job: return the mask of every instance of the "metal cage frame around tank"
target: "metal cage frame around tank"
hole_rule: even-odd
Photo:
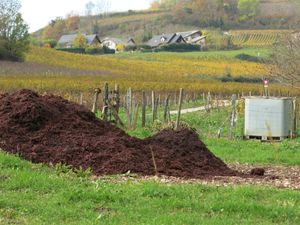
[[[245,97],[245,111],[244,134],[245,139],[275,140],[282,140],[286,138],[290,137],[294,135],[295,125],[294,99],[287,97],[258,97],[253,96],[249,97]]]

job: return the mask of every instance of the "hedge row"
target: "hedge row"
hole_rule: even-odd
[[[96,55],[107,54],[114,54],[115,52],[115,50],[109,49],[109,48],[105,46],[102,48],[95,48],[91,47],[85,48],[57,48],[57,50],[62,51],[73,53],[82,54]]]

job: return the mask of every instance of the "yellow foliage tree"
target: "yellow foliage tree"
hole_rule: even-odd
[[[121,52],[125,50],[125,46],[122,44],[117,44],[116,49],[117,51]]]
[[[87,45],[87,40],[85,36],[86,35],[84,35],[80,33],[79,32],[74,40],[73,45],[75,48],[85,48]]]

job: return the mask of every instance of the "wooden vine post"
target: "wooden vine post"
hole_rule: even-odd
[[[115,88],[114,93],[115,103],[116,107],[115,107],[117,112],[119,113],[121,99],[120,101],[120,92],[119,85],[117,84],[115,84]]]
[[[98,99],[100,92],[101,94],[101,90],[100,88],[96,88],[95,91],[93,102],[92,111],[94,113],[98,112],[97,111],[98,105]]]
[[[179,127],[180,121],[181,112],[182,104],[183,93],[183,90],[181,87],[180,91],[179,98],[178,110],[176,122],[175,127],[176,131]]]
[[[113,97],[113,101],[110,108],[112,113],[115,118],[116,124],[119,124],[120,123],[120,119],[119,116],[117,116],[116,117],[116,113],[117,115],[119,114],[120,102],[120,96],[119,85],[115,84],[115,86],[113,94],[114,94]]]
[[[128,127],[130,127],[130,129],[132,125],[132,121],[133,115],[132,117],[133,112],[132,95],[132,90],[133,89],[129,88],[127,94],[127,111],[128,123]]]
[[[230,127],[229,138],[232,139],[233,139],[236,125],[236,112],[235,108],[236,108],[237,95],[235,93],[232,97],[231,104],[230,121]]]
[[[83,105],[83,93],[80,93],[80,105]]]
[[[156,92],[152,91],[152,121],[153,123],[156,119],[156,102],[155,93]]]
[[[145,127],[146,123],[146,107],[147,103],[145,91],[143,91],[142,94],[142,127]]]
[[[170,118],[170,109],[169,105],[170,95],[167,95],[167,96],[165,100],[164,116],[164,120],[165,124],[167,122],[169,122]]]
[[[104,91],[103,106],[103,120],[106,121],[108,120],[108,112],[109,94],[108,84],[109,83],[105,82],[104,87]]]

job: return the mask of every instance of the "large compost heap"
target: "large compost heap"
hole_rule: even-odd
[[[202,142],[194,131],[187,129],[175,130],[165,130],[154,136],[143,140],[128,136],[125,132],[115,126],[96,118],[94,114],[83,106],[68,101],[60,97],[49,95],[41,96],[31,90],[23,90],[10,94],[0,94],[0,148],[11,153],[17,154],[21,157],[36,163],[62,163],[78,168],[91,168],[95,175],[117,174],[130,172],[142,175],[152,175],[156,174],[192,178],[202,178],[212,176],[235,176],[236,172],[228,168],[226,164],[212,154]]]

